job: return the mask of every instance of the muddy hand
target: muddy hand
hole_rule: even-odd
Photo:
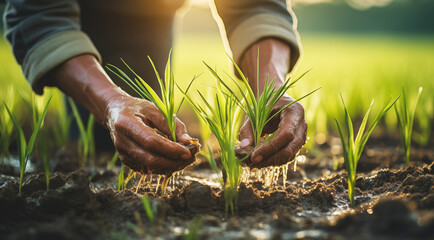
[[[158,129],[162,133],[170,136],[167,124],[163,116],[153,104],[148,101],[132,97],[127,94],[113,83],[94,56],[85,54],[71,58],[47,74],[45,85],[49,85],[57,87],[91,112],[98,123],[105,126],[109,129],[116,148],[123,163],[134,170],[146,173],[150,171],[154,173],[165,173],[170,174],[175,171],[182,169],[193,162],[199,145],[190,138],[183,123],[178,120],[177,124],[176,137],[180,143],[176,143],[158,134],[154,129]],[[195,150],[190,150],[186,146],[197,146]]]
[[[180,143],[174,142],[165,137],[157,133],[156,128],[166,136],[170,136],[170,132],[166,121],[155,105],[145,100],[129,97],[123,97],[120,101],[117,100],[109,104],[108,109],[109,115],[107,125],[110,131],[115,146],[123,163],[132,169],[136,171],[147,173],[149,172],[162,174],[169,173],[183,169],[194,161],[194,157],[190,151],[186,146],[190,144],[192,139],[187,133],[185,126],[181,121],[177,120],[176,133],[176,137]]]
[[[240,137],[241,142],[240,146],[237,150],[237,154],[244,156],[251,153],[250,159],[246,160],[247,165],[253,168],[258,168],[275,165],[281,165],[293,159],[296,154],[305,143],[307,126],[304,116],[304,107],[299,103],[294,103],[279,114],[265,126],[263,133],[273,133],[274,135],[271,140],[260,143],[256,148],[254,148],[253,133],[248,119],[241,128]],[[262,94],[267,79],[275,79],[274,84],[276,88],[280,87],[284,82],[287,74],[291,69],[290,62],[291,50],[290,46],[286,43],[277,39],[269,38],[265,38],[257,42],[248,48],[243,55],[240,62],[242,71],[247,77],[254,92],[258,92]],[[290,96],[286,95],[275,104],[272,114],[285,106],[294,100]],[[258,48],[259,50],[259,76],[257,75],[257,70]],[[257,87],[256,79],[259,77],[259,84]]]
[[[262,134],[273,134],[272,138],[269,140],[261,142],[251,153],[249,163],[250,168],[260,168],[270,166],[277,166],[285,164],[293,159],[304,144],[306,140],[307,124],[304,117],[304,107],[299,103],[295,103],[282,111],[269,122],[265,127]],[[240,148],[252,148],[253,144],[253,134],[249,120],[248,119],[241,129],[240,136],[241,141]],[[278,101],[273,109],[272,114],[290,103],[294,100],[288,96],[284,96]]]

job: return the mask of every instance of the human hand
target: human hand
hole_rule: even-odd
[[[120,160],[131,169],[144,173],[170,174],[182,169],[193,162],[200,146],[197,140],[191,138],[187,133],[185,126],[181,121],[177,120],[176,131],[176,137],[179,142],[173,142],[157,133],[155,129],[166,135],[170,136],[167,123],[163,116],[153,104],[145,100],[131,97],[113,83],[104,71],[96,59],[91,55],[86,54],[71,58],[50,72],[47,78],[51,80],[45,84],[49,86],[55,86],[90,111],[94,116],[96,121],[109,129],[115,146],[119,153]]]
[[[128,96],[123,96],[110,102],[108,106],[107,126],[110,131],[114,144],[119,154],[120,159],[125,165],[134,170],[142,173],[169,174],[181,170],[195,161],[195,155],[199,150],[199,144],[187,134],[185,125],[178,119],[176,125],[176,139],[180,142],[174,142],[158,133],[156,130],[167,136],[171,135],[166,121],[163,116],[153,103],[149,101]]]
[[[304,108],[298,101],[283,110],[271,120],[268,123],[263,130],[263,134],[273,134],[270,140],[264,139],[255,147],[253,133],[249,119],[247,119],[241,129],[240,135],[241,143],[236,149],[237,155],[241,157],[251,156],[243,162],[252,168],[260,168],[268,166],[276,166],[284,164],[292,160],[303,145],[306,140],[307,123],[304,117]],[[248,48],[243,55],[240,61],[241,69],[246,77],[249,79],[249,83],[254,92],[262,93],[267,79],[274,79],[274,87],[278,89],[284,82],[287,74],[290,70],[290,62],[291,50],[288,44],[277,39],[267,38],[259,41]],[[284,95],[274,106],[270,116],[294,101],[290,96]],[[259,52],[259,76],[257,76],[257,68],[258,50]]]
[[[252,168],[261,168],[269,166],[279,166],[285,164],[294,158],[306,141],[307,125],[304,115],[304,109],[300,102],[296,102],[283,110],[267,123],[263,131],[262,135],[273,134],[270,140],[264,139],[255,148],[252,128],[249,119],[246,120],[241,129],[240,134],[241,143],[236,150],[238,155],[241,157],[251,154],[249,158],[244,161],[246,165]],[[273,108],[271,115],[272,115],[289,104],[294,101],[294,99],[286,95],[279,100]]]

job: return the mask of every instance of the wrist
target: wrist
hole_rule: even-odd
[[[259,94],[262,94],[267,78],[269,79],[269,84],[274,78],[274,85],[277,89],[284,83],[286,75],[289,71],[290,51],[290,47],[285,43],[277,39],[267,38],[259,41],[248,48],[242,57],[240,62],[240,66],[244,74],[249,79],[249,83],[255,93],[257,90],[257,67],[258,51],[259,53],[259,77],[258,86]]]
[[[108,110],[107,108],[110,102],[116,101],[126,95],[126,93],[114,84],[105,72],[97,60],[91,55],[82,55],[70,59],[59,66],[54,72],[53,85],[57,87],[67,95],[83,106],[93,114],[97,122],[103,125],[106,125],[108,114]]]

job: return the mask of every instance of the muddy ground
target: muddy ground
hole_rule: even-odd
[[[15,168],[1,166],[0,185],[0,239],[188,239],[185,233],[199,229],[196,236],[203,239],[434,239],[434,151],[430,149],[413,149],[410,167],[405,167],[403,156],[397,148],[371,142],[359,162],[356,189],[356,209],[348,208],[347,182],[342,159],[333,158],[332,148],[326,144],[314,153],[305,153],[306,157],[300,157],[295,173],[291,164],[288,170],[288,178],[284,187],[280,176],[278,183],[272,186],[264,186],[263,182],[251,178],[247,183],[242,183],[239,192],[237,216],[226,217],[224,199],[215,176],[205,163],[190,166],[174,183],[169,183],[166,194],[161,194],[161,187],[157,187],[157,177],[147,178],[145,184],[137,188],[138,178],[131,180],[126,190],[116,190],[119,167],[109,169],[104,166],[75,170],[79,165],[75,158],[66,151],[60,151],[52,161],[54,170],[50,183],[50,190],[46,190],[44,175],[37,171],[26,174],[22,194],[18,195],[18,176]],[[151,207],[155,213],[155,219],[152,223],[146,215],[141,198],[145,193],[148,197]]]

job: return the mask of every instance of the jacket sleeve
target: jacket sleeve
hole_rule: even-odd
[[[92,54],[100,60],[100,55],[87,35],[81,31],[79,22],[80,14],[79,6],[76,0],[7,0],[4,18],[5,22],[5,35],[12,47],[16,60],[22,67],[23,73],[35,92],[41,94],[44,86],[43,81],[44,75],[63,62],[75,56],[87,53]]]
[[[277,38],[285,42],[291,47],[290,66],[291,71],[300,56],[301,46],[299,42],[299,37],[296,28],[293,13],[287,5],[285,0],[215,0],[215,6],[218,14],[223,22],[229,44],[233,54],[234,59],[238,64],[244,52],[249,46],[261,39],[269,37]]]

